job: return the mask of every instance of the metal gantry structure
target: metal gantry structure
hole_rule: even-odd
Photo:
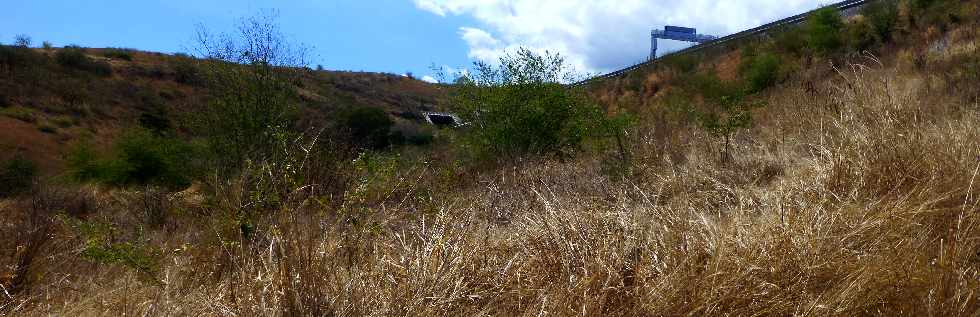
[[[663,39],[681,41],[701,44],[718,39],[718,37],[710,35],[698,34],[696,29],[692,28],[673,26],[667,26],[662,30],[656,29],[651,32],[651,45],[650,60],[653,60],[657,58],[658,45],[658,39]]]

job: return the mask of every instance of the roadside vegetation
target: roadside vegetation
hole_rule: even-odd
[[[201,56],[174,58],[177,80],[211,89],[206,103],[185,118],[163,111],[149,113],[108,144],[75,143],[64,175],[40,177],[30,160],[18,156],[0,166],[0,233],[0,283],[0,313],[15,315],[506,315],[853,315],[972,316],[980,313],[980,113],[978,98],[980,8],[977,1],[907,0],[873,3],[853,18],[822,9],[804,24],[712,54],[673,57],[645,74],[632,74],[584,88],[563,87],[574,75],[559,55],[522,49],[456,79],[449,97],[465,127],[411,132],[378,107],[345,107],[326,126],[304,125],[297,79],[304,71],[303,49],[283,36],[272,15],[245,19],[235,33],[213,36],[201,31]],[[26,70],[22,62],[38,53],[15,46],[0,46],[0,72],[10,77]],[[43,67],[70,67],[84,76],[112,76],[57,59]],[[149,109],[159,102],[147,96],[142,104]]]

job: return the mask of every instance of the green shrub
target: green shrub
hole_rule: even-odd
[[[133,60],[132,49],[112,48],[108,48],[104,50],[103,55],[108,58],[119,59],[129,61]]]
[[[37,174],[37,167],[35,163],[18,154],[4,164],[0,172],[0,197],[7,197],[25,192],[30,189]]]
[[[201,85],[205,82],[203,73],[201,71],[194,58],[185,54],[178,54],[170,61],[170,65],[174,72],[174,80],[179,83],[193,86],[197,86]]]
[[[158,283],[156,276],[159,270],[159,258],[162,252],[146,244],[141,231],[136,232],[133,242],[127,241],[120,241],[120,230],[111,223],[79,220],[62,215],[59,219],[85,242],[80,254],[82,258],[95,263],[106,265],[121,265],[140,273],[142,277]]]
[[[69,45],[58,51],[55,56],[58,63],[65,67],[76,68],[83,68],[89,62],[89,58],[85,54],[84,49],[78,46],[73,45]]]
[[[799,56],[805,53],[807,45],[807,37],[803,28],[792,26],[793,27],[788,27],[775,31],[773,36],[775,48],[783,52]]]
[[[72,68],[92,73],[101,76],[108,76],[112,74],[112,70],[111,65],[106,62],[93,60],[86,55],[84,49],[78,46],[71,45],[59,50],[55,55],[59,64],[67,68]]]
[[[191,145],[180,140],[157,135],[141,128],[124,133],[114,144],[109,156],[100,156],[91,145],[84,143],[77,145],[68,156],[68,165],[70,174],[74,179],[82,181],[92,181],[113,186],[146,185],[157,185],[171,189],[181,189],[189,185],[195,173],[193,158],[198,151]]]
[[[846,42],[848,48],[854,51],[862,51],[873,48],[883,42],[883,40],[869,21],[865,20],[859,20],[848,25],[846,29]]]
[[[382,109],[370,107],[359,107],[348,110],[341,115],[343,127],[349,132],[352,140],[355,145],[366,149],[372,149],[377,150],[387,148],[391,143],[391,128],[394,123]]]
[[[748,56],[744,56],[740,67],[740,71],[746,83],[748,92],[755,93],[763,90],[775,84],[781,75],[780,70],[782,62],[780,57],[774,53],[764,52]]]
[[[815,12],[809,17],[805,27],[807,37],[807,41],[809,48],[820,54],[829,54],[834,52],[841,48],[843,41],[841,35],[844,25],[843,21],[839,13],[835,8],[830,7],[826,7]]]
[[[585,141],[593,137],[605,137],[600,129],[606,119],[602,109],[578,91],[567,89],[561,83],[575,80],[560,56],[551,54],[539,55],[526,49],[521,49],[514,55],[507,55],[501,59],[498,67],[479,62],[473,76],[459,82],[453,100],[459,113],[470,125],[467,132],[468,145],[480,156],[502,156],[514,158],[527,154],[565,154],[578,150]]]
[[[897,1],[878,1],[868,4],[862,8],[862,14],[873,29],[874,32],[881,41],[887,42],[892,40],[892,35],[898,23],[899,13]]]

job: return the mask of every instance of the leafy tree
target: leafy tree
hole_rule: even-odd
[[[882,41],[886,42],[892,40],[892,34],[898,24],[899,18],[899,9],[896,1],[877,1],[866,5],[861,12],[870,24],[878,38]]]
[[[235,33],[213,36],[203,27],[198,29],[199,53],[209,61],[204,64],[213,97],[208,107],[197,118],[193,125],[200,134],[206,137],[220,167],[236,169],[249,160],[260,160],[270,156],[283,135],[289,133],[294,125],[297,102],[291,81],[296,76],[295,68],[305,65],[305,49],[291,45],[279,28],[275,12],[269,12],[250,18],[242,19]]]
[[[573,74],[560,55],[548,53],[541,55],[523,48],[514,53],[501,57],[497,66],[482,62],[476,63],[474,72],[457,80],[454,102],[460,115],[470,124],[468,135],[469,144],[481,155],[515,157],[524,154],[568,153],[577,149],[587,138],[596,136],[605,116],[600,108],[579,92],[568,89],[562,83],[574,81]]]
[[[22,47],[26,48],[32,46],[32,39],[29,35],[21,34],[16,36],[14,42],[14,46]]]
[[[843,43],[841,35],[844,25],[843,21],[838,11],[832,7],[826,7],[817,11],[810,16],[805,27],[808,36],[807,40],[810,49],[814,50],[816,53],[825,54],[833,53],[841,47]]]
[[[697,106],[688,104],[682,105],[689,118],[693,118],[699,126],[714,137],[720,139],[724,145],[720,155],[722,161],[728,161],[731,157],[731,141],[739,131],[751,127],[753,123],[751,110],[762,105],[745,100],[747,90],[738,83],[727,83],[722,81],[714,74],[699,74],[689,78],[683,85],[683,89],[689,93],[699,93],[703,100],[703,105]],[[690,103],[692,99],[689,95],[682,103]]]

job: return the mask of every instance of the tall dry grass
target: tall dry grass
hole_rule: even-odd
[[[927,75],[886,67],[870,60],[840,68],[838,77],[810,90],[787,88],[773,94],[756,128],[739,136],[733,162],[719,162],[708,137],[693,129],[655,130],[635,136],[636,174],[624,181],[610,181],[591,157],[568,162],[539,160],[480,174],[470,185],[446,191],[427,191],[408,185],[401,197],[370,206],[344,203],[324,204],[300,190],[289,192],[285,205],[264,215],[255,238],[243,241],[232,221],[234,210],[247,207],[248,191],[235,181],[218,188],[221,202],[205,203],[179,197],[150,197],[154,205],[174,205],[164,225],[139,237],[160,250],[160,267],[153,280],[119,265],[96,265],[77,259],[83,242],[63,226],[51,223],[51,239],[24,275],[31,285],[16,293],[0,293],[0,312],[12,315],[386,315],[585,315],[589,316],[700,315],[861,315],[972,316],[980,314],[980,182],[980,108],[933,88]],[[146,206],[148,192],[106,194],[92,218],[135,228],[147,223],[130,206]],[[438,177],[430,167],[404,178],[418,184]],[[3,239],[4,248],[30,244],[31,237]],[[13,203],[2,206],[4,214],[17,214],[22,208]],[[3,264],[15,271],[17,266],[5,253]],[[55,205],[50,212],[75,208]],[[13,218],[4,230],[16,230]]]

